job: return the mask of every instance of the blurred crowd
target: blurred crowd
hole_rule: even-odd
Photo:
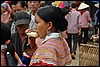
[[[86,44],[89,42],[87,41],[93,41],[94,43],[94,45],[99,46],[99,2],[93,4],[93,8],[91,6],[92,2],[91,1],[5,1],[1,1],[1,66],[72,66],[72,59],[73,59],[77,58],[74,56],[77,54],[76,49],[77,51],[77,46],[80,46],[81,43]],[[33,37],[26,34],[31,32],[37,32],[38,37]],[[95,9],[95,10],[91,16],[91,9],[93,9],[94,7]],[[12,58],[12,60],[7,60],[10,58]],[[90,2],[91,2],[91,4],[89,4]],[[7,56],[11,55],[10,56],[10,57]]]

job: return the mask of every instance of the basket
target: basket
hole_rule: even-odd
[[[86,44],[80,44],[80,48],[79,51],[80,49],[79,56],[79,66],[99,66],[99,46],[97,46]]]

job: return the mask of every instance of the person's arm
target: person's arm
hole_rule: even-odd
[[[16,57],[18,64],[17,62],[17,66],[25,66],[27,65],[23,64],[17,53],[15,51],[15,59]]]
[[[81,14],[79,14],[78,19],[78,35],[82,34],[81,33]]]
[[[87,16],[88,22],[92,21],[91,20],[90,13],[88,11]]]
[[[17,59],[18,63],[22,64],[22,62],[17,53],[15,51],[15,58]]]
[[[28,29],[24,32],[27,34],[28,38],[28,45],[29,43],[31,47],[37,47],[36,42],[36,38],[38,37],[38,33],[34,31],[32,30],[34,29]]]

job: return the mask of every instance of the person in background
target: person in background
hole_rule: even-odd
[[[7,25],[5,23],[1,22],[1,37],[0,35],[1,39],[0,41],[1,47],[1,66],[7,66],[7,61],[5,56],[6,54],[7,49],[7,45],[5,45],[5,42],[10,39],[10,35],[11,36],[9,27],[7,27]]]
[[[12,10],[13,15],[14,15],[19,11],[26,11],[26,2],[24,1],[11,1],[10,5]]]
[[[91,18],[90,18],[90,14],[89,11],[87,9],[90,6],[82,2],[82,3],[79,5],[78,9],[80,12],[81,13],[81,20],[80,23],[81,23],[81,35],[79,36],[80,37],[79,45],[82,42],[83,44],[87,44],[88,41],[88,25],[90,22]],[[85,33],[83,34],[83,33]],[[83,41],[83,42],[82,41]]]
[[[98,30],[99,24],[99,3],[98,3],[94,5],[97,9],[95,15],[95,33],[96,35]]]
[[[36,44],[35,46],[34,43],[34,37],[28,36],[27,34],[28,38],[28,42],[26,46],[23,51],[23,55],[21,59],[22,60],[22,64],[23,63],[27,66],[29,66],[29,64],[33,54],[37,48]],[[26,33],[28,32],[26,31],[31,29],[28,29],[24,32]],[[29,31],[31,32],[33,31]]]
[[[13,13],[12,14],[14,19],[14,16],[17,12],[22,11],[26,12],[26,5],[25,1],[12,1],[11,4],[11,8],[12,6]],[[11,27],[11,34],[15,33],[16,32],[17,32],[15,24],[15,21],[13,21]]]
[[[6,23],[8,23],[10,20],[11,15],[10,17],[10,15],[12,11],[12,10],[9,5],[10,4],[8,4],[4,2],[4,3],[1,4],[1,22]]]
[[[15,50],[15,49],[13,45],[10,41],[10,35],[11,37],[10,29],[7,24],[1,22],[1,37],[0,35],[1,39],[0,43],[1,45],[1,66],[8,66],[8,62],[12,61],[11,60],[7,61],[6,53],[9,52],[10,53],[12,57],[14,62],[15,62],[15,66],[17,66],[18,63],[21,63],[21,61]],[[10,59],[10,58],[9,57],[9,59]]]
[[[27,13],[23,11],[20,11],[16,13],[15,16],[15,24],[17,31],[18,32],[13,33],[11,36],[11,42],[13,43],[17,53],[18,53],[19,57],[22,58],[22,52],[27,44],[27,40],[28,42],[27,37],[27,36],[25,32],[25,30],[29,28],[30,19],[30,15]]]
[[[35,20],[34,19],[34,15],[39,7],[40,7],[40,1],[29,1],[27,2],[28,6],[29,10],[30,8],[30,12],[28,12],[31,17],[31,20],[29,26],[30,29],[34,29],[34,24]]]
[[[65,17],[68,22],[67,32],[68,36],[68,45],[69,45],[72,56],[73,59],[75,59],[75,56],[73,55],[76,55],[77,46],[78,40],[78,35],[82,34],[81,33],[80,20],[81,16],[80,12],[76,11],[76,7],[77,7],[76,3],[75,3],[71,4],[71,6],[72,9]],[[72,39],[73,41],[73,46],[72,43]]]
[[[25,11],[26,13],[26,2],[24,1],[18,1],[18,3],[16,5],[16,12],[19,11]]]
[[[34,20],[35,16],[34,16],[38,8],[42,7],[41,2],[42,1],[27,1],[26,4],[27,2],[27,6],[29,11],[27,11],[31,18],[30,24],[29,25],[29,29],[34,29],[35,18]],[[38,38],[37,40],[43,40],[39,38]],[[37,43],[39,43],[38,41]]]
[[[14,30],[12,31],[11,27],[12,29],[12,25],[14,21],[14,16],[16,12],[16,5],[18,1],[11,1],[9,4],[12,10],[12,13],[10,15],[10,19],[9,23],[7,23],[9,26],[11,30],[11,35],[13,31],[14,32],[16,31]],[[14,29],[14,28],[13,27],[13,29]]]
[[[26,9],[28,13],[29,15],[31,11],[30,7],[31,5],[31,2],[30,1],[26,1],[26,5],[27,9]]]
[[[95,34],[92,35],[90,39],[91,40],[93,40],[95,45],[99,46],[99,3],[98,3],[93,6],[97,7],[97,9],[95,15]]]
[[[48,4],[43,5],[42,6],[41,1],[27,1],[27,6],[29,11],[28,12],[29,16],[30,14],[31,20],[29,25],[29,29],[34,29],[35,17],[36,16],[34,16],[38,8],[42,7]],[[44,39],[37,38],[37,40],[41,40],[40,41]],[[37,43],[41,45],[38,41]]]
[[[71,65],[72,60],[70,52],[70,48],[69,48],[68,44],[65,39],[61,37],[60,33],[63,31],[65,31],[67,28],[67,23],[68,23],[64,17],[63,16],[60,8],[59,7],[49,6],[44,6],[46,7],[42,7],[38,9],[35,15],[35,30],[38,34],[40,38],[44,39],[41,43],[43,44],[35,50],[37,51],[34,52],[31,60],[29,66],[64,66]],[[36,45],[35,40],[34,41],[34,45]]]

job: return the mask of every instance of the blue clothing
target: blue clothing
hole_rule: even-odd
[[[99,10],[98,8],[95,14],[95,25],[98,25],[99,21]]]
[[[68,44],[70,48],[70,52],[76,54],[77,47],[78,39],[78,33],[74,34],[70,33],[66,33],[68,34]],[[73,48],[72,45],[72,41],[73,43]]]
[[[30,66],[29,65],[31,58],[28,58],[23,56],[21,60],[22,60],[22,64],[23,62],[26,66]]]
[[[94,22],[95,26],[95,33],[96,35],[98,30],[99,24],[99,10],[98,8],[95,14],[95,24]]]

